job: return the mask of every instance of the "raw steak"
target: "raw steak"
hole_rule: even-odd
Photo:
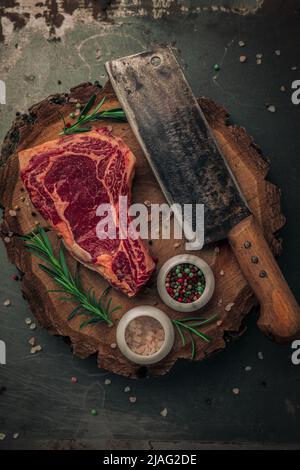
[[[136,159],[134,155],[121,139],[113,136],[106,127],[85,133],[62,137],[19,153],[21,175],[32,202],[43,217],[62,235],[65,245],[75,258],[89,268],[99,272],[114,286],[121,290],[129,296],[135,295],[141,286],[146,283],[155,268],[155,264],[142,241],[129,238],[121,240],[118,236],[114,239],[98,239],[96,232],[96,227],[101,218],[95,214],[100,203],[111,203],[116,209],[116,230],[118,234],[118,195],[127,196],[130,205],[131,187]]]

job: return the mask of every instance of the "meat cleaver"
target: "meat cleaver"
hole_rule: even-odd
[[[140,53],[108,62],[106,68],[116,95],[162,189],[169,204],[204,204],[205,220],[205,243],[216,241],[227,237],[243,273],[260,303],[261,309],[258,325],[267,335],[280,342],[289,341],[300,334],[300,316],[299,307],[273,256],[260,227],[251,213],[236,181],[210,130],[203,113],[186,80],[182,70],[170,47],[159,47],[154,50]]]

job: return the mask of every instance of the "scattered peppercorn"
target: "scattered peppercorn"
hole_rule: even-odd
[[[206,283],[204,275],[201,269],[192,264],[186,263],[181,263],[172,268],[168,273],[165,280],[165,286],[168,293],[173,299],[181,303],[190,303],[199,299],[202,295],[205,289],[205,285]]]

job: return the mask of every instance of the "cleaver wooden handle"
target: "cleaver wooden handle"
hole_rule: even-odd
[[[258,300],[261,308],[258,323],[259,328],[269,336],[279,342],[285,342],[290,341],[300,335],[300,310],[296,300],[291,291],[265,239],[260,227],[252,215],[236,225],[230,232],[228,236],[230,244],[237,259],[242,271]]]

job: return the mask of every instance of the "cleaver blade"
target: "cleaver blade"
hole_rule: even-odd
[[[105,64],[108,74],[117,97],[126,114],[128,121],[144,152],[169,204],[204,204],[205,220],[205,241],[210,242],[222,239],[227,237],[244,275],[260,303],[261,308],[258,325],[267,335],[281,342],[300,336],[300,313],[298,304],[281,272],[265,239],[261,229],[250,211],[239,187],[224,157],[213,136],[203,113],[187,82],[182,70],[170,47],[159,47],[153,50],[111,61]]]
[[[247,204],[211,133],[203,113],[186,80],[182,70],[171,49],[165,47],[149,52],[134,55],[109,62],[106,66],[111,82],[133,130],[162,189],[169,204],[204,204],[205,224],[205,244],[225,238],[230,229],[250,214]]]

